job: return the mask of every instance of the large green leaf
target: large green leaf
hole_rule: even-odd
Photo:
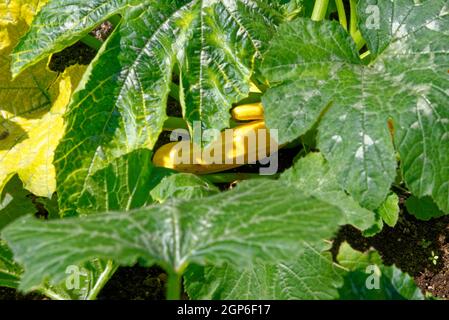
[[[78,212],[82,214],[88,214],[111,211],[128,211],[132,209],[139,208],[152,204],[154,201],[150,194],[151,190],[158,185],[161,180],[167,175],[173,174],[169,170],[162,168],[158,168],[154,167],[151,161],[152,153],[146,149],[140,149],[113,160],[108,166],[103,169],[99,170],[89,177],[86,183],[86,187],[78,203]]]
[[[310,246],[306,244],[302,253],[286,263],[276,264],[260,262],[242,271],[230,265],[222,267],[216,266],[209,266],[205,267],[195,266],[189,269],[186,275],[186,282],[187,290],[191,298],[196,299],[327,299],[338,298],[337,287],[342,284],[340,276],[334,269],[331,258],[329,253],[322,253],[327,247],[323,243],[318,245]],[[312,195],[325,202],[331,201],[333,205],[339,207],[344,215],[345,224],[352,224],[362,229],[370,228],[374,222],[374,213],[361,207],[349,196],[344,192],[338,184],[326,161],[321,154],[313,153],[297,161],[292,168],[283,173],[280,180],[290,186],[292,190],[300,190],[302,193]]]
[[[335,299],[339,297],[337,288],[344,284],[332,261],[331,253],[321,253],[323,245],[306,246],[304,250],[292,263],[285,263],[273,264],[257,263],[243,270],[239,270],[229,265],[221,267],[209,266],[211,267],[192,266],[186,273],[185,287],[191,299],[234,300],[288,300]]]
[[[115,213],[94,215],[83,218],[70,218],[59,221],[42,222],[31,218],[24,218],[7,227],[2,234],[12,249],[17,260],[24,265],[26,271],[22,279],[21,288],[27,290],[41,283],[43,279],[49,278],[56,283],[64,278],[64,271],[68,265],[77,265],[94,257],[112,259],[123,265],[132,265],[138,259],[146,265],[157,263],[172,272],[182,273],[190,263],[218,265],[225,263],[243,267],[255,261],[281,262],[300,253],[304,246],[304,242],[313,244],[331,237],[345,220],[342,211],[336,207],[310,196],[304,195],[298,190],[291,191],[291,187],[281,182],[268,180],[244,183],[231,191],[202,199],[169,201],[164,204],[134,211],[128,214],[119,214]]]
[[[16,288],[19,286],[21,273],[22,273],[22,268],[18,264],[14,262],[13,254],[7,245],[4,241],[0,239],[0,287]]]
[[[23,189],[23,185],[20,180],[16,175],[8,183],[4,189],[0,194],[0,230],[13,221],[18,218],[25,215],[33,214],[37,212],[37,210],[30,197],[30,193]]]
[[[418,198],[414,196],[409,197],[406,202],[406,207],[409,213],[415,216],[418,220],[428,221],[434,218],[438,218],[445,215],[432,200],[430,197]]]
[[[60,206],[63,214],[73,213],[86,186],[87,179],[96,171],[106,166],[115,158],[140,148],[153,148],[167,119],[166,108],[173,73],[180,73],[181,101],[186,119],[192,128],[193,121],[202,121],[203,128],[223,129],[229,127],[231,105],[247,96],[255,60],[261,57],[261,52],[273,33],[277,22],[284,18],[275,8],[276,4],[265,0],[237,0],[225,1],[211,0],[145,1],[137,6],[125,5],[127,1],[96,1],[91,5],[91,1],[76,0],[63,7],[64,1],[55,1],[41,10],[38,19],[44,20],[56,30],[55,37],[47,35],[53,32],[35,23],[15,55],[16,71],[21,65],[26,66],[80,38],[95,24],[93,20],[100,21],[119,11],[123,16],[121,22],[91,65],[78,92],[73,98],[66,117],[68,129],[56,153]],[[42,38],[46,39],[41,46],[49,48],[20,55],[21,48],[34,47]],[[67,36],[62,36],[67,23],[72,24],[72,12],[80,13],[80,22],[73,24]],[[53,12],[54,7],[60,8]]]
[[[149,1],[133,0],[64,0],[52,0],[37,15],[29,31],[19,42],[12,55],[13,59],[13,63],[11,67],[13,75],[15,76],[26,68],[36,63],[52,54],[70,46],[83,37],[104,20],[131,7]]]
[[[92,261],[78,268],[84,272],[80,272],[79,288],[73,288],[69,290],[66,285],[66,281],[55,286],[49,286],[45,283],[40,286],[32,288],[53,299],[85,299],[89,296],[99,280],[106,268],[100,261]],[[22,183],[16,175],[6,186],[0,199],[0,231],[7,225],[25,215],[30,215],[38,211],[29,197],[29,192],[23,189]],[[8,287],[16,289],[19,287],[21,277],[23,273],[23,269],[21,265],[14,261],[12,252],[5,242],[0,239],[0,286]],[[47,198],[43,198],[44,202],[49,200]]]
[[[336,174],[340,184],[347,190],[364,206],[370,209],[376,209],[383,203],[396,176],[396,152],[400,154],[402,174],[410,190],[418,196],[431,195],[442,210],[449,210],[449,171],[447,167],[449,151],[449,112],[447,108],[449,80],[447,73],[449,66],[449,12],[445,10],[448,1],[425,1],[418,5],[411,1],[400,1],[402,6],[419,6],[415,9],[425,12],[430,5],[441,9],[423,26],[417,29],[413,20],[404,20],[402,38],[395,38],[370,66],[363,65],[351,38],[337,22],[318,22],[302,19],[283,25],[265,58],[263,70],[273,87],[263,99],[268,127],[279,129],[281,143],[292,140],[305,133],[320,119],[318,145]],[[390,130],[389,125],[395,128]]]
[[[37,211],[30,198],[29,197],[29,192],[23,189],[23,185],[18,177],[14,176],[7,184],[0,194],[0,230],[15,220],[21,217],[21,216],[30,215]],[[5,242],[0,239],[0,287],[4,287],[17,288],[19,284],[22,271],[21,266],[14,261],[13,254]]]
[[[339,291],[341,299],[374,300],[423,300],[424,296],[411,277],[394,266],[385,266],[377,252],[371,250],[365,253],[363,253],[353,250],[347,243],[343,243],[340,249],[337,259],[340,264],[348,271],[344,276],[344,284]]]
[[[161,182],[161,183],[154,188],[150,193],[154,200],[163,203],[168,200],[173,199],[183,199],[187,200],[195,198],[200,198],[218,193],[219,193],[219,189],[212,184],[198,176],[186,173],[180,173],[164,177]]]
[[[449,6],[447,0],[426,0],[422,1],[404,0],[387,1],[377,0],[361,0],[358,4],[359,25],[367,42],[370,49],[371,53],[377,55],[381,53],[393,42],[416,32],[425,27],[440,32],[448,32],[447,28],[444,28],[444,20],[449,12]],[[442,24],[440,29],[440,22]]]
[[[299,189],[304,193],[312,195],[324,201],[328,201],[332,198],[332,204],[340,208],[345,215],[347,224],[351,224],[363,230],[367,229],[373,225],[375,216],[374,213],[361,207],[356,201],[346,194],[337,181],[336,176],[330,169],[329,165],[322,155],[318,153],[312,153],[296,162],[293,167],[281,175],[281,180]]]

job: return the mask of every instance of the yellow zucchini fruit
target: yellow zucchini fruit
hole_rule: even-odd
[[[239,121],[259,120],[263,120],[264,118],[264,110],[262,104],[263,103],[253,103],[255,104],[250,104],[238,106],[233,109],[232,112],[232,116],[234,120]]]
[[[181,172],[199,174],[207,174],[220,172],[230,170],[247,164],[251,164],[267,158],[273,153],[278,151],[278,146],[277,141],[270,136],[270,132],[266,127],[264,121],[258,121],[239,126],[221,133],[220,137],[203,150],[189,141],[174,142],[163,146],[154,155],[153,162],[155,166],[169,168]]]

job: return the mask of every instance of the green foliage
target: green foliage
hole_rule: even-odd
[[[224,129],[230,126],[229,110],[234,103],[246,97],[249,91],[249,83],[255,60],[261,59],[261,52],[275,30],[276,21],[281,21],[282,15],[267,1],[162,1],[94,1],[86,0],[72,1],[69,7],[64,0],[55,0],[41,10],[30,30],[16,49],[13,56],[13,72],[19,72],[25,67],[79,40],[100,22],[116,14],[122,15],[121,21],[90,67],[78,91],[73,98],[66,116],[67,128],[65,135],[56,152],[57,181],[59,200],[63,215],[73,215],[78,206],[84,206],[82,195],[87,180],[98,170],[107,166],[117,157],[141,148],[153,148],[167,118],[166,107],[173,73],[179,73],[183,113],[190,126],[196,121],[201,121],[204,128]]]
[[[119,158],[115,159],[106,167],[95,172],[85,183],[84,190],[80,197],[78,204],[77,211],[83,214],[122,210],[126,211],[152,204],[154,201],[150,194],[151,190],[158,185],[162,178],[172,173],[164,168],[155,168],[151,162],[151,152],[147,149],[139,149]]]
[[[377,252],[371,251],[363,253],[353,250],[347,243],[343,243],[340,249],[337,259],[341,266],[347,270],[344,276],[344,284],[339,291],[340,298],[351,300],[355,299],[366,300],[424,300],[423,294],[416,286],[412,278],[408,274],[401,272],[396,266],[385,266]]]
[[[17,218],[23,216],[33,214],[37,212],[35,207],[31,200],[29,192],[23,189],[23,186],[19,178],[15,175],[8,183],[0,196],[0,231],[11,222]]]
[[[41,283],[44,278],[51,278],[53,283],[57,283],[64,278],[64,272],[69,265],[77,265],[95,257],[114,260],[123,265],[132,265],[138,260],[145,265],[159,264],[169,271],[182,275],[190,263],[220,265],[226,262],[240,267],[247,266],[250,262],[263,259],[267,262],[283,261],[304,249],[304,243],[318,243],[331,237],[345,219],[341,209],[329,203],[304,194],[299,189],[292,192],[289,186],[281,182],[267,180],[243,183],[234,190],[201,199],[185,200],[177,200],[123,214],[113,213],[92,215],[86,218],[63,219],[59,221],[42,222],[29,217],[16,221],[2,232],[2,237],[8,242],[15,253],[16,260],[24,265],[26,271],[21,282],[21,288],[26,291]],[[242,211],[242,207],[251,209]]]
[[[219,189],[212,184],[197,176],[192,174],[180,173],[179,174],[171,175],[166,177],[151,191],[151,195],[155,201],[162,203],[170,199],[183,199],[188,200],[194,198],[200,198],[218,193]]]
[[[207,267],[193,266],[187,270],[185,284],[190,297],[194,299],[235,300],[304,300],[335,299],[339,297],[337,288],[341,286],[343,282],[329,252],[321,252],[329,248],[325,243],[312,246],[306,245],[304,251],[288,263],[268,264],[259,262],[243,270],[239,270],[229,265],[221,267]]]
[[[388,226],[393,227],[395,226],[399,218],[400,209],[399,206],[399,199],[397,195],[395,194],[390,194],[385,201],[378,210],[380,215],[381,216],[383,220]]]
[[[367,67],[362,61],[352,39],[337,22],[314,22],[307,19],[299,19],[281,26],[264,60],[263,72],[273,86],[263,98],[268,126],[280,129],[280,143],[291,141],[308,131],[319,121],[318,146],[325,156],[342,186],[349,191],[354,198],[370,209],[377,209],[385,199],[395,178],[397,165],[396,152],[400,155],[402,172],[407,186],[417,197],[431,196],[442,210],[449,210],[448,184],[449,125],[447,105],[449,81],[447,75],[449,64],[447,53],[449,49],[449,14],[445,9],[447,5],[446,1],[426,1],[421,5],[409,0],[397,5],[394,13],[408,10],[413,13],[421,12],[427,19],[424,25],[421,19],[400,20],[403,15],[393,15],[392,25],[400,27],[400,34],[387,39],[387,46]],[[390,17],[393,9],[381,8],[381,14]],[[362,29],[371,40],[375,36]],[[395,127],[389,131],[389,122]],[[361,1],[361,7],[367,1]]]
[[[413,215],[420,220],[428,221],[433,218],[437,218],[445,215],[432,200],[430,197],[418,198],[413,196],[406,200],[406,207],[409,213]]]
[[[330,169],[329,165],[321,154],[313,153],[296,162],[293,167],[283,174],[281,179],[293,186],[302,190],[307,193],[324,201],[332,201],[332,204],[340,208],[346,217],[346,223],[351,224],[363,230],[371,227],[374,222],[375,215],[370,211],[363,208],[342,190],[338,183],[335,175]]]
[[[20,280],[20,276],[22,272],[22,268],[13,260],[13,254],[10,250],[6,243],[2,240],[0,240],[0,286],[4,287],[15,288],[19,287]]]
[[[424,299],[412,278],[394,266],[385,266],[376,251],[358,252],[343,243],[335,262],[330,253],[332,240],[342,225],[352,225],[369,237],[380,232],[385,224],[394,228],[400,216],[400,196],[411,194],[405,208],[419,219],[428,220],[449,213],[449,77],[449,5],[447,0],[351,1],[351,15],[346,14],[343,1],[261,0],[92,0],[64,0],[32,1],[12,0],[0,5],[0,47],[3,88],[0,93],[0,286],[38,291],[54,299],[94,299],[119,266],[161,266],[168,273],[167,298],[180,299],[181,279],[191,299]],[[267,127],[279,130],[279,142],[284,148],[306,144],[289,167],[270,179],[245,172],[228,172],[218,176],[198,176],[155,167],[151,159],[165,129],[169,94],[179,101],[183,117],[169,123],[183,123],[194,134],[194,121],[201,121],[201,128],[221,131],[234,125],[229,112],[233,106],[262,99]],[[85,38],[96,27],[107,19],[115,25],[111,35],[104,41],[87,69],[77,66],[59,75],[46,70],[47,58]],[[67,285],[70,271],[79,269],[82,285],[74,289]],[[35,212],[48,212],[48,217],[33,218]],[[263,93],[249,93],[255,84]],[[394,192],[400,185],[405,187],[401,195]]]

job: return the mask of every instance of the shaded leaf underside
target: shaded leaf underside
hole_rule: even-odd
[[[42,222],[29,217],[17,221],[5,229],[2,234],[14,252],[16,259],[24,265],[26,271],[21,282],[22,289],[27,290],[39,284],[45,277],[57,282],[63,278],[66,266],[75,265],[95,257],[115,260],[121,265],[132,265],[138,259],[146,265],[157,263],[170,270],[182,273],[185,267],[191,263],[219,265],[226,262],[241,268],[255,261],[263,261],[267,262],[283,261],[299,254],[304,247],[303,242],[318,243],[331,237],[340,225],[345,223],[344,215],[340,209],[315,198],[301,194],[300,190],[290,193],[291,187],[281,182],[268,180],[244,183],[232,191],[201,199],[173,201],[124,214],[117,213],[94,215],[84,218],[72,218],[59,221]]]
[[[319,300],[339,298],[337,288],[343,284],[341,277],[333,264],[330,252],[322,253],[320,249],[324,249],[323,244],[312,246],[306,244],[303,251],[293,262],[276,264],[256,263],[252,266],[242,270],[237,269],[229,265],[222,267],[208,267],[192,266],[187,272],[185,278],[185,286],[190,298],[196,300],[200,299],[215,300],[309,300],[314,299]]]

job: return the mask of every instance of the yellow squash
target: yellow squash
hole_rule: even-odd
[[[240,121],[259,120],[263,120],[264,118],[264,110],[263,108],[262,103],[256,103],[252,104],[249,104],[235,107],[232,111],[232,115],[235,121]]]
[[[264,121],[258,121],[239,126],[235,128],[227,130],[220,135],[220,137],[203,150],[189,141],[176,142],[170,143],[160,148],[154,155],[153,162],[156,166],[168,168],[181,172],[200,174],[207,174],[225,171],[258,161],[265,159],[273,153],[278,151],[277,141],[271,137],[269,131],[266,127]]]

